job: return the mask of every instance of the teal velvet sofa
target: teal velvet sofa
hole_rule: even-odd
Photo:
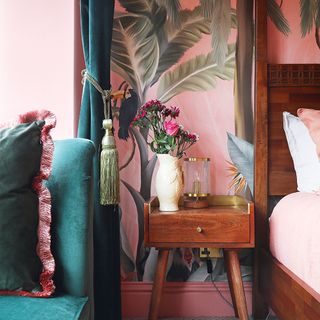
[[[52,168],[52,174],[47,184],[52,196],[52,225],[51,230],[52,250],[56,263],[56,269],[54,277],[56,292],[52,298],[37,298],[6,296],[0,296],[0,320],[58,320],[93,319],[93,278],[92,274],[93,266],[92,206],[92,183],[91,179],[93,158],[95,150],[93,143],[85,139],[69,139],[55,142],[55,147]]]

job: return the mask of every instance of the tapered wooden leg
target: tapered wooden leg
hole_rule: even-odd
[[[160,305],[163,285],[165,281],[166,270],[169,252],[169,250],[167,249],[159,249],[159,251],[156,269],[155,277],[153,285],[151,301],[149,311],[149,315],[148,319],[150,320],[154,320],[158,319],[158,313]]]
[[[234,291],[233,282],[231,280],[230,267],[228,265],[228,259],[225,255],[225,261],[226,265],[227,273],[228,282],[232,299],[232,301],[234,309],[235,317],[239,317],[238,312],[235,298]]]
[[[233,249],[224,249],[224,256],[226,264],[228,278],[234,309],[236,316],[243,320],[248,320],[248,315],[243,285],[240,267],[238,255],[237,251]]]

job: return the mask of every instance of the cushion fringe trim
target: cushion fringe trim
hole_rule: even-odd
[[[56,126],[56,118],[54,114],[46,110],[40,110],[38,111],[32,111],[22,115],[19,115],[17,121],[1,125],[4,127],[41,120],[46,121],[41,131],[42,153],[39,174],[34,179],[32,185],[38,196],[39,200],[39,215],[38,236],[37,253],[41,261],[43,267],[39,281],[43,291],[35,292],[30,292],[22,290],[13,291],[11,290],[0,290],[0,295],[10,295],[36,297],[49,297],[54,293],[55,287],[52,279],[55,269],[55,262],[51,250],[51,237],[50,233],[51,219],[51,196],[47,187],[43,184],[43,180],[47,180],[51,173],[51,167],[53,156],[54,146],[52,138],[49,131]]]

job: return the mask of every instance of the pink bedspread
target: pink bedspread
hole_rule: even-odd
[[[285,266],[320,294],[320,195],[309,193],[298,192],[286,196],[277,204],[270,218],[270,249],[272,254],[276,258]]]

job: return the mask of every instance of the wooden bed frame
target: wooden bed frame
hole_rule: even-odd
[[[255,233],[256,241],[254,275],[253,302],[254,319],[265,319],[270,307],[276,314],[279,319],[298,320],[320,320],[320,295],[295,275],[272,256],[269,251],[268,240],[268,219],[269,215],[268,200],[270,196],[282,196],[296,191],[296,177],[282,126],[282,112],[287,111],[296,114],[296,110],[301,107],[320,109],[320,65],[306,64],[284,65],[285,64],[267,65],[267,0],[256,0],[256,99],[255,122],[255,188],[254,192],[255,206]],[[299,252],[296,257],[299,259]]]

